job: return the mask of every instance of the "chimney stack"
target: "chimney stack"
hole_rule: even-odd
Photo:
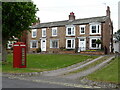
[[[38,16],[38,23],[40,23],[40,18]]]
[[[75,20],[75,16],[73,12],[71,12],[69,16],[69,20]]]
[[[107,5],[106,16],[107,16],[111,17],[110,16],[111,11],[110,13],[110,7],[108,6]]]

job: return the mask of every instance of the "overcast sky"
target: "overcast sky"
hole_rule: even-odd
[[[111,12],[111,18],[113,22],[114,26],[114,31],[117,31],[118,29],[118,3],[120,0],[32,0],[37,6],[39,9],[39,10],[36,15],[40,18],[41,23],[47,22],[58,21],[64,20],[68,20],[68,14],[69,16],[70,12],[74,12],[76,17],[76,19],[83,18],[93,17],[100,16],[105,16],[106,14],[106,10],[107,6],[110,6]]]

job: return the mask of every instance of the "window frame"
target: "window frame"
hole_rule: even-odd
[[[46,37],[46,28],[42,28],[42,37]],[[45,34],[44,36],[44,32],[45,30]]]
[[[96,36],[96,38],[94,37],[92,38],[90,38],[90,46],[89,44],[90,47],[88,48],[93,49],[101,49],[101,44],[99,44],[99,48],[97,44],[96,43],[96,47],[92,47],[92,40],[95,40],[93,39],[97,40],[97,39],[101,40],[101,38],[97,38]]]
[[[75,36],[75,26],[73,25],[69,25],[71,26],[66,26],[66,36]],[[68,31],[69,27],[71,30],[71,34],[67,34],[70,33]]]
[[[75,39],[66,39],[66,49],[75,49]],[[71,42],[71,47],[68,47],[68,40],[72,41]]]
[[[37,29],[32,29],[32,38],[36,38],[37,36]],[[34,31],[36,35],[34,36],[33,37],[34,33],[33,35]]]
[[[59,48],[59,40],[57,39],[53,39],[55,40],[50,40],[50,48]],[[53,47],[52,43],[53,41],[57,41],[57,47]]]
[[[55,28],[52,28],[52,36],[57,36],[57,30],[58,32],[57,27],[53,27]],[[56,35],[54,35],[54,31],[56,31]]]
[[[79,28],[80,34],[85,34],[85,29],[86,25],[80,25]],[[84,33],[80,32],[83,30],[80,28],[84,28]]]
[[[30,48],[38,48],[38,41],[36,40],[31,40],[30,44]],[[33,42],[36,42],[36,47],[33,47],[32,43],[33,45]]]
[[[90,23],[90,34],[93,34],[91,35],[96,34],[101,34],[101,23]],[[92,27],[95,26],[96,28],[96,33],[91,32],[93,31]]]

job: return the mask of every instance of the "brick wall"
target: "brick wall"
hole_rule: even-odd
[[[56,37],[52,37],[52,27],[48,28],[46,28],[46,36],[47,34],[46,41],[46,49],[48,53],[54,52],[52,53],[58,52],[61,50],[59,49],[51,49],[50,46],[50,40],[53,39],[59,39],[59,48],[64,47],[66,47],[66,38],[64,37],[68,37],[66,35],[66,28],[65,26],[61,26],[57,28],[58,35]],[[105,47],[105,45],[108,51],[106,52],[109,53],[110,37],[111,39],[110,32],[111,28],[109,24],[109,22],[111,22],[109,18],[108,17],[108,21],[107,19],[106,22],[101,24],[101,28],[102,42],[102,46]],[[75,37],[87,37],[86,40],[87,44],[86,42],[86,47],[88,50],[90,42],[88,41],[90,41],[89,38],[90,34],[88,33],[90,33],[89,28],[89,24],[85,24],[86,26],[85,33],[87,34],[81,35],[80,36],[79,25],[74,26],[76,27],[76,31],[74,32],[76,32],[76,36],[72,36]],[[39,41],[38,46],[40,49],[41,45],[40,38],[42,38],[42,29],[38,29],[37,32],[37,36],[36,38],[32,38],[32,36],[30,32],[28,35],[28,47],[30,47],[30,41],[33,40],[37,40]],[[28,48],[29,52],[34,51],[37,49],[29,48],[29,50]],[[78,47],[78,39],[76,39],[76,46],[74,47]],[[99,35],[91,35],[94,36],[101,36]]]

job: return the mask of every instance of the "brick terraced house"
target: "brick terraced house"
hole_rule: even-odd
[[[69,20],[52,22],[44,23],[40,23],[36,25],[32,26],[31,34],[30,32],[28,35],[28,52],[36,52],[36,51],[39,47],[41,50],[41,52],[52,53],[59,53],[62,51],[71,51],[80,53],[80,52],[92,50],[99,50],[103,49],[105,54],[108,54],[112,52],[113,46],[113,25],[110,18],[110,8],[108,5],[106,12],[106,16],[95,17],[79,19],[75,19],[75,16],[73,12],[71,12],[69,16]],[[102,43],[97,44],[96,41],[98,41],[98,40]]]

